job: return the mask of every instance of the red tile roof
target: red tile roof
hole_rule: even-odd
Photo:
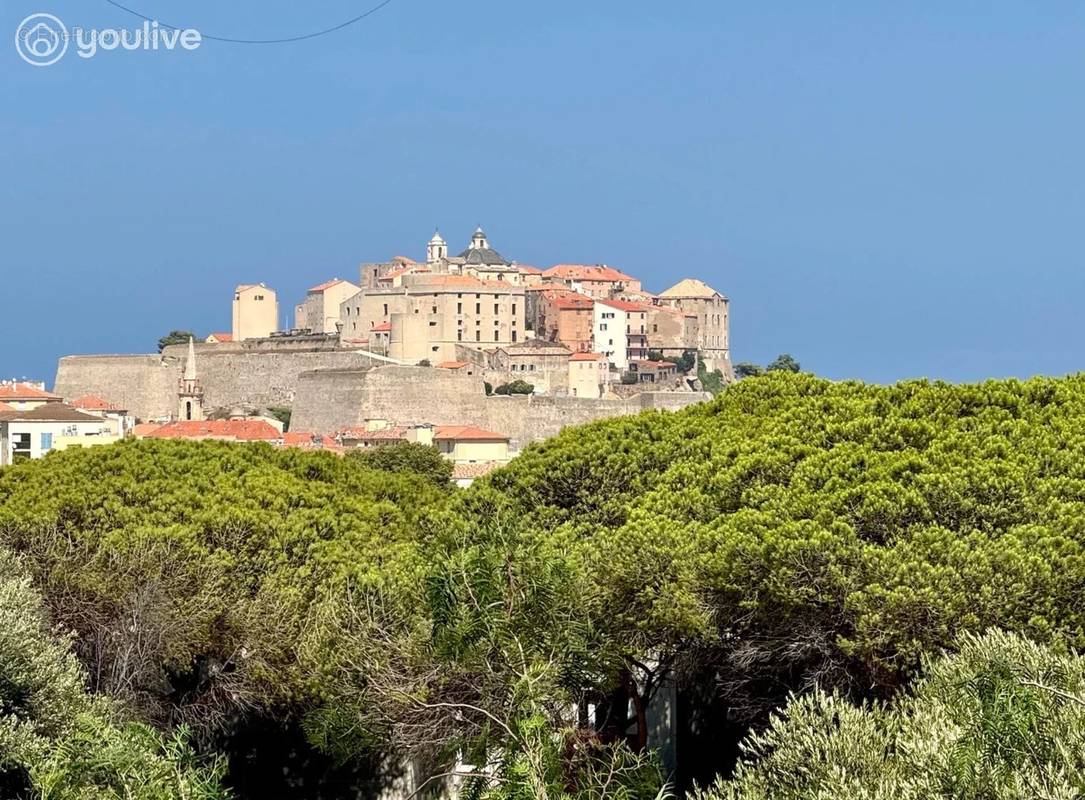
[[[604,359],[604,355],[597,353],[574,353],[569,360],[574,361],[599,361]]]
[[[591,297],[574,292],[550,289],[544,292],[543,297],[557,308],[561,310],[590,310],[593,306],[593,301]]]
[[[438,426],[435,430],[435,440],[467,441],[509,441],[510,437],[504,434],[489,431],[473,426]]]
[[[164,425],[145,435],[149,438],[164,439],[229,439],[239,441],[280,441],[284,435],[265,420],[241,420],[189,421],[174,422]]]
[[[578,280],[610,282],[616,282],[631,281],[636,279],[617,270],[604,265],[559,264],[543,272],[544,277],[550,277],[568,280]]]
[[[99,396],[91,395],[87,395],[71,401],[70,405],[75,408],[84,410],[97,411],[111,411],[118,412],[127,410],[120,406],[109,402]]]
[[[332,437],[324,434],[317,434],[305,432],[288,432],[283,434],[283,446],[309,450],[328,450],[334,452],[343,452],[343,446]]]
[[[309,293],[319,293],[343,283],[347,283],[347,281],[336,278],[313,287],[308,290]]]
[[[543,270],[537,267],[532,266],[524,264],[516,264],[515,266],[521,273],[532,274],[542,274]]]
[[[391,327],[390,323],[386,322],[378,325],[371,329],[376,332],[391,332]]]
[[[209,341],[213,337],[218,343],[232,342],[233,338],[232,333],[226,332],[212,332],[207,338]]]
[[[336,435],[337,439],[347,439],[361,441],[401,441],[408,430],[404,427],[397,427],[374,430],[369,430],[362,427],[350,427],[340,430]]]
[[[620,300],[596,300],[596,302],[606,306],[629,312],[643,312],[653,310],[654,307],[646,304]]]
[[[29,384],[21,383],[0,385],[0,400],[13,401],[37,400],[54,401],[60,401],[61,397],[39,389]]]
[[[0,403],[0,414],[7,413],[14,413],[17,411],[11,406],[7,405],[3,403]]]
[[[137,438],[143,438],[152,432],[159,429],[163,425],[160,423],[139,423],[133,427],[133,435]]]
[[[469,366],[469,362],[457,361],[446,361],[436,364],[437,368],[453,370],[460,369]]]

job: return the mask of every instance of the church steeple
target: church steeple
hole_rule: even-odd
[[[190,336],[188,354],[182,378],[179,383],[178,394],[178,419],[185,421],[202,421],[204,417],[204,393],[198,376],[194,343],[194,339]]]
[[[446,259],[448,254],[447,249],[447,244],[440,234],[438,229],[427,245],[427,264],[432,265],[436,264]]]

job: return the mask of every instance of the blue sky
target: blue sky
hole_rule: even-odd
[[[401,253],[419,258],[436,224],[457,250],[480,221],[503,254],[526,263],[605,262],[642,277],[656,291],[685,276],[698,276],[731,297],[734,358],[763,362],[786,350],[821,375],[882,381],[921,376],[959,380],[1074,372],[1085,366],[1082,302],[1085,276],[1085,6],[1079,2],[723,2],[398,0],[348,31],[294,45],[246,46],[206,42],[197,52],[113,52],[34,69],[17,58],[13,33],[24,16],[45,10],[81,28],[134,27],[140,23],[101,0],[3,0],[0,19],[8,44],[0,47],[0,271],[5,299],[0,375],[53,378],[56,358],[65,353],[147,352],[169,328],[228,329],[232,287],[265,280],[291,308],[307,287],[333,276],[354,277],[358,263]],[[127,0],[150,15],[227,37],[279,37],[326,27],[362,11],[376,0],[314,2]]]

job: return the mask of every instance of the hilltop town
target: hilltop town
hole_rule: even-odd
[[[504,257],[480,227],[456,256],[438,231],[426,244],[424,262],[404,256],[360,265],[356,279],[332,278],[312,287],[293,309],[293,327],[283,326],[278,292],[264,283],[238,285],[232,299],[232,329],[165,346],[159,354],[67,356],[60,360],[54,388],[13,382],[0,388],[0,429],[4,461],[36,457],[67,446],[106,443],[126,437],[221,439],[341,451],[402,441],[434,445],[455,463],[462,484],[509,460],[521,446],[555,434],[567,425],[654,408],[675,409],[706,399],[704,380],[730,381],[729,299],[697,278],[685,278],[654,295],[637,278],[608,265],[559,264],[544,270]]]

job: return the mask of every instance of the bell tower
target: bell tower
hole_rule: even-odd
[[[439,263],[447,258],[447,244],[440,234],[438,229],[427,245],[427,264],[432,266]]]
[[[204,394],[202,386],[197,374],[194,341],[190,336],[188,355],[183,375],[179,383],[178,396],[178,411],[177,418],[182,421],[204,421]]]

